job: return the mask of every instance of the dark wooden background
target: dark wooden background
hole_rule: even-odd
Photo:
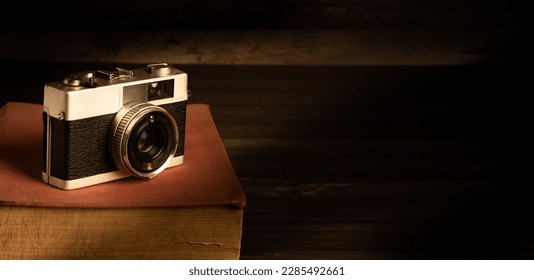
[[[51,32],[75,32],[138,29],[156,33],[168,30],[255,30],[259,32],[275,29],[309,30],[352,29],[373,34],[368,30],[402,30],[417,26],[425,26],[422,36],[431,35],[433,28],[446,29],[456,34],[467,28],[486,33],[490,30],[499,30],[495,40],[468,54],[477,58],[471,63],[448,65],[428,63],[398,64],[381,63],[362,65],[272,63],[268,65],[251,63],[219,64],[215,61],[195,64],[175,64],[190,75],[191,103],[209,103],[226,149],[248,198],[243,222],[241,259],[534,259],[534,231],[531,226],[534,209],[531,82],[525,10],[519,1],[405,1],[401,0],[365,1],[202,1],[186,1],[130,1],[124,6],[97,0],[90,7],[74,5],[75,13],[43,12],[44,6],[19,16],[33,24],[19,27],[2,17],[0,44],[24,35],[41,39]],[[0,84],[0,106],[9,101],[42,103],[42,88],[45,83],[80,70],[121,66],[143,66],[130,61],[106,62],[76,62],[76,56],[69,62],[43,56],[37,61],[20,59],[41,52],[46,54],[51,44],[38,43],[20,50],[8,49],[17,59],[3,56]],[[385,45],[385,49],[395,53],[397,45]]]

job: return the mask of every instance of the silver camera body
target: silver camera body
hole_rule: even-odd
[[[44,182],[61,189],[71,190],[132,176],[147,179],[153,178],[165,169],[182,164],[184,155],[186,104],[188,97],[187,74],[166,63],[148,64],[145,68],[130,70],[119,68],[113,71],[86,71],[73,74],[60,81],[47,83],[44,88],[43,117],[44,131],[43,135],[44,157],[42,177]]]

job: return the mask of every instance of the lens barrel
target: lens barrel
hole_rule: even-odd
[[[115,117],[110,127],[108,134],[108,149],[114,164],[118,169],[126,171],[137,177],[146,178],[151,178],[157,175],[167,167],[174,156],[176,152],[178,144],[178,131],[176,123],[173,117],[164,109],[158,106],[148,103],[136,103],[127,105],[120,110]]]

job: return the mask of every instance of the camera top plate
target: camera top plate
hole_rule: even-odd
[[[126,78],[131,78],[135,76],[134,71],[123,68],[117,67],[114,71],[103,70],[91,71],[87,71],[79,72],[69,75],[63,79],[63,85],[71,87],[78,87],[93,88],[97,86],[97,83],[95,82],[95,78],[101,78],[108,81],[121,79]],[[158,77],[163,77],[168,76],[173,74],[175,70],[172,66],[167,63],[157,63],[153,64],[148,64],[145,69],[145,72],[151,75]]]

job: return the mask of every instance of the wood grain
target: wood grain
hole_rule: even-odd
[[[126,259],[239,259],[242,215],[243,210],[224,206],[199,207],[143,208],[126,208],[104,209],[22,207],[12,206],[0,206],[0,233],[3,241],[0,245],[0,259],[101,259],[105,260]]]

